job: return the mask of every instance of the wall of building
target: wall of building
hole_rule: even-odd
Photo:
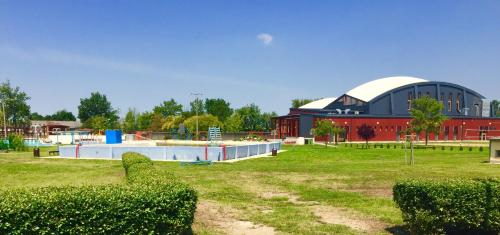
[[[337,125],[343,127],[346,131],[345,141],[362,141],[364,140],[357,135],[357,131],[360,126],[364,124],[368,125],[374,128],[375,132],[375,136],[371,141],[398,141],[404,137],[404,131],[409,128],[411,120],[410,118],[400,118],[390,117],[386,118],[350,117],[315,117],[314,122],[319,119],[327,119],[333,121]],[[430,135],[430,140],[448,141],[457,140],[475,140],[488,139],[494,136],[500,136],[500,119],[482,119],[460,118],[455,118],[445,121],[441,130],[436,136],[433,132]],[[418,139],[424,140],[426,136],[422,133]],[[481,129],[494,130],[496,131],[480,131]],[[318,142],[325,138],[317,138]]]

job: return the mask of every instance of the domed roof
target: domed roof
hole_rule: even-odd
[[[306,104],[299,107],[301,109],[322,109],[329,105],[329,104],[333,102],[338,98],[334,97],[329,97],[331,98],[323,98]]]
[[[430,81],[419,78],[406,76],[396,76],[390,77],[382,78],[368,82],[354,88],[346,93],[346,95],[350,96],[363,101],[368,102],[374,98],[380,95],[396,88],[412,84],[427,82]]]

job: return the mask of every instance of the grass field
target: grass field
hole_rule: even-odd
[[[457,147],[453,151],[436,149],[416,149],[416,164],[412,166],[404,165],[404,151],[400,149],[360,149],[342,146],[338,147],[308,146],[284,146],[285,151],[274,158],[260,158],[231,163],[221,163],[208,166],[181,166],[177,163],[169,162],[156,162],[156,167],[166,172],[172,172],[182,180],[196,188],[200,197],[194,230],[197,234],[217,234],[221,233],[248,234],[268,234],[279,233],[306,234],[365,234],[403,233],[401,214],[392,201],[392,185],[398,180],[421,178],[440,180],[456,178],[500,177],[500,165],[487,164],[488,151],[481,152],[477,149],[460,151]],[[72,184],[91,184],[124,183],[121,161],[89,160],[40,159],[31,158],[31,153],[1,153],[0,158],[0,187],[4,188],[26,186],[38,186]]]

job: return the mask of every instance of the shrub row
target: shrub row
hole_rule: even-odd
[[[416,180],[396,183],[393,189],[394,200],[402,211],[403,219],[407,225],[411,233],[416,234],[438,234],[442,233],[451,234],[500,234],[500,183],[498,180],[490,179],[488,180],[460,180],[441,182],[420,181]]]
[[[143,163],[152,166],[153,164],[153,162],[147,157],[138,153],[132,152],[127,152],[123,154],[122,155],[122,164],[125,170],[126,175],[128,175],[129,169],[131,166],[136,164]]]
[[[0,234],[181,234],[189,231],[193,221],[197,198],[196,192],[192,188],[172,180],[162,180],[166,177],[159,177],[151,161],[137,159],[145,157],[137,154],[126,154],[133,158],[123,161],[124,168],[128,170],[127,180],[129,184],[115,185],[72,187],[50,187],[34,189],[30,188],[9,190],[0,192]]]

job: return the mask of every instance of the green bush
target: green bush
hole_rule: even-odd
[[[148,158],[137,153],[128,153],[124,156],[123,167],[128,170],[127,178],[128,184],[97,186],[71,187],[56,187],[15,189],[7,191],[0,191],[0,234],[161,234],[183,234],[189,232],[193,221],[197,200],[197,195],[194,189],[176,181],[171,176],[159,173]]]
[[[22,135],[14,134],[10,134],[8,137],[9,142],[10,146],[10,149],[17,151],[26,151],[27,149],[27,147],[24,142],[24,138]]]
[[[128,175],[129,169],[132,165],[136,164],[140,164],[140,163],[149,165],[153,166],[153,162],[147,157],[138,153],[134,152],[127,152],[123,154],[122,155],[122,164],[125,170],[126,175]]]
[[[195,191],[183,185],[177,184],[160,184],[155,186],[133,185],[67,187],[53,187],[34,189],[23,189],[0,192],[0,234],[140,234],[179,234],[189,230],[193,220],[193,216],[196,205],[196,195]]]
[[[394,200],[402,211],[403,219],[408,226],[411,233],[416,234],[436,234],[440,233],[455,234],[496,234],[500,233],[500,181],[491,179],[489,180],[460,180],[441,182],[418,181],[416,180],[396,183],[393,189]]]
[[[0,150],[8,150],[9,148],[8,140],[0,140]]]

